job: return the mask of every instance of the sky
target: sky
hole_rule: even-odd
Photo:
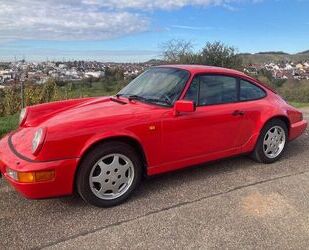
[[[293,53],[309,50],[309,0],[142,0],[0,0],[0,61],[10,61],[24,59],[28,61],[57,60],[88,60],[126,62],[141,62],[154,58],[159,59],[162,54],[162,44],[172,39],[184,39],[193,43],[195,51],[200,50],[206,42],[220,41],[237,48],[239,52],[282,51]]]

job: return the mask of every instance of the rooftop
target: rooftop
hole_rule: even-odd
[[[172,65],[162,65],[157,67],[166,67],[177,68],[189,71],[192,73],[196,74],[197,73],[216,73],[229,74],[241,76],[248,76],[243,73],[239,71],[225,68],[211,66],[199,65],[187,65],[179,64],[176,64]]]

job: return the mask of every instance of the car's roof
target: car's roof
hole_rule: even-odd
[[[176,64],[172,65],[161,65],[156,67],[167,67],[181,69],[189,71],[192,74],[208,73],[211,74],[211,73],[216,74],[226,74],[231,75],[237,77],[242,77],[250,80],[275,93],[276,93],[273,89],[258,80],[251,77],[240,71],[224,68],[212,66],[200,65],[193,65],[179,64]]]
[[[188,65],[180,64],[176,64],[174,65],[161,65],[157,67],[165,67],[176,68],[185,70],[189,71],[194,74],[199,73],[214,73],[231,74],[236,75],[249,77],[243,73],[239,71],[225,68],[211,66],[201,65]]]

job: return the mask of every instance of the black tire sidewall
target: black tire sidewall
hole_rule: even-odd
[[[286,148],[286,146],[288,142],[288,129],[285,123],[281,120],[277,119],[272,119],[274,120],[269,121],[263,128],[261,132],[255,149],[253,153],[255,155],[253,155],[256,160],[260,162],[269,164],[274,162],[280,159],[284,152]],[[282,128],[284,130],[286,139],[285,145],[282,151],[278,156],[274,158],[270,158],[266,156],[264,151],[263,146],[264,138],[267,132],[274,126],[278,126]]]
[[[82,160],[78,170],[76,180],[76,184],[77,190],[79,194],[86,202],[95,206],[102,207],[108,207],[117,205],[125,201],[132,193],[136,188],[140,182],[142,174],[142,162],[133,147],[125,143],[121,142],[110,142],[106,143],[100,144],[89,152],[87,154]],[[116,153],[124,155],[132,161],[134,168],[134,178],[132,183],[129,189],[121,196],[115,199],[111,200],[105,200],[101,199],[94,194],[90,188],[89,177],[91,171],[93,166],[103,157],[110,154],[113,154]]]

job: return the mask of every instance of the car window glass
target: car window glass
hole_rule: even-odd
[[[131,95],[139,96],[146,99],[157,99],[163,101],[168,101],[168,103],[173,104],[177,100],[190,76],[189,72],[185,70],[173,68],[165,67],[155,67],[146,71],[140,75],[132,81],[117,94],[128,96],[133,96]]]
[[[265,97],[265,93],[262,89],[255,85],[247,81],[243,80],[241,80],[240,83],[240,99],[241,101],[254,100],[259,99]]]
[[[195,77],[192,82],[189,88],[186,93],[185,97],[183,98],[186,100],[194,101],[197,105],[198,101],[198,97],[199,79],[198,77]]]
[[[200,77],[200,88],[199,101],[199,105],[207,105],[227,103],[236,102],[237,100],[237,79],[232,77],[212,75],[205,75]]]

